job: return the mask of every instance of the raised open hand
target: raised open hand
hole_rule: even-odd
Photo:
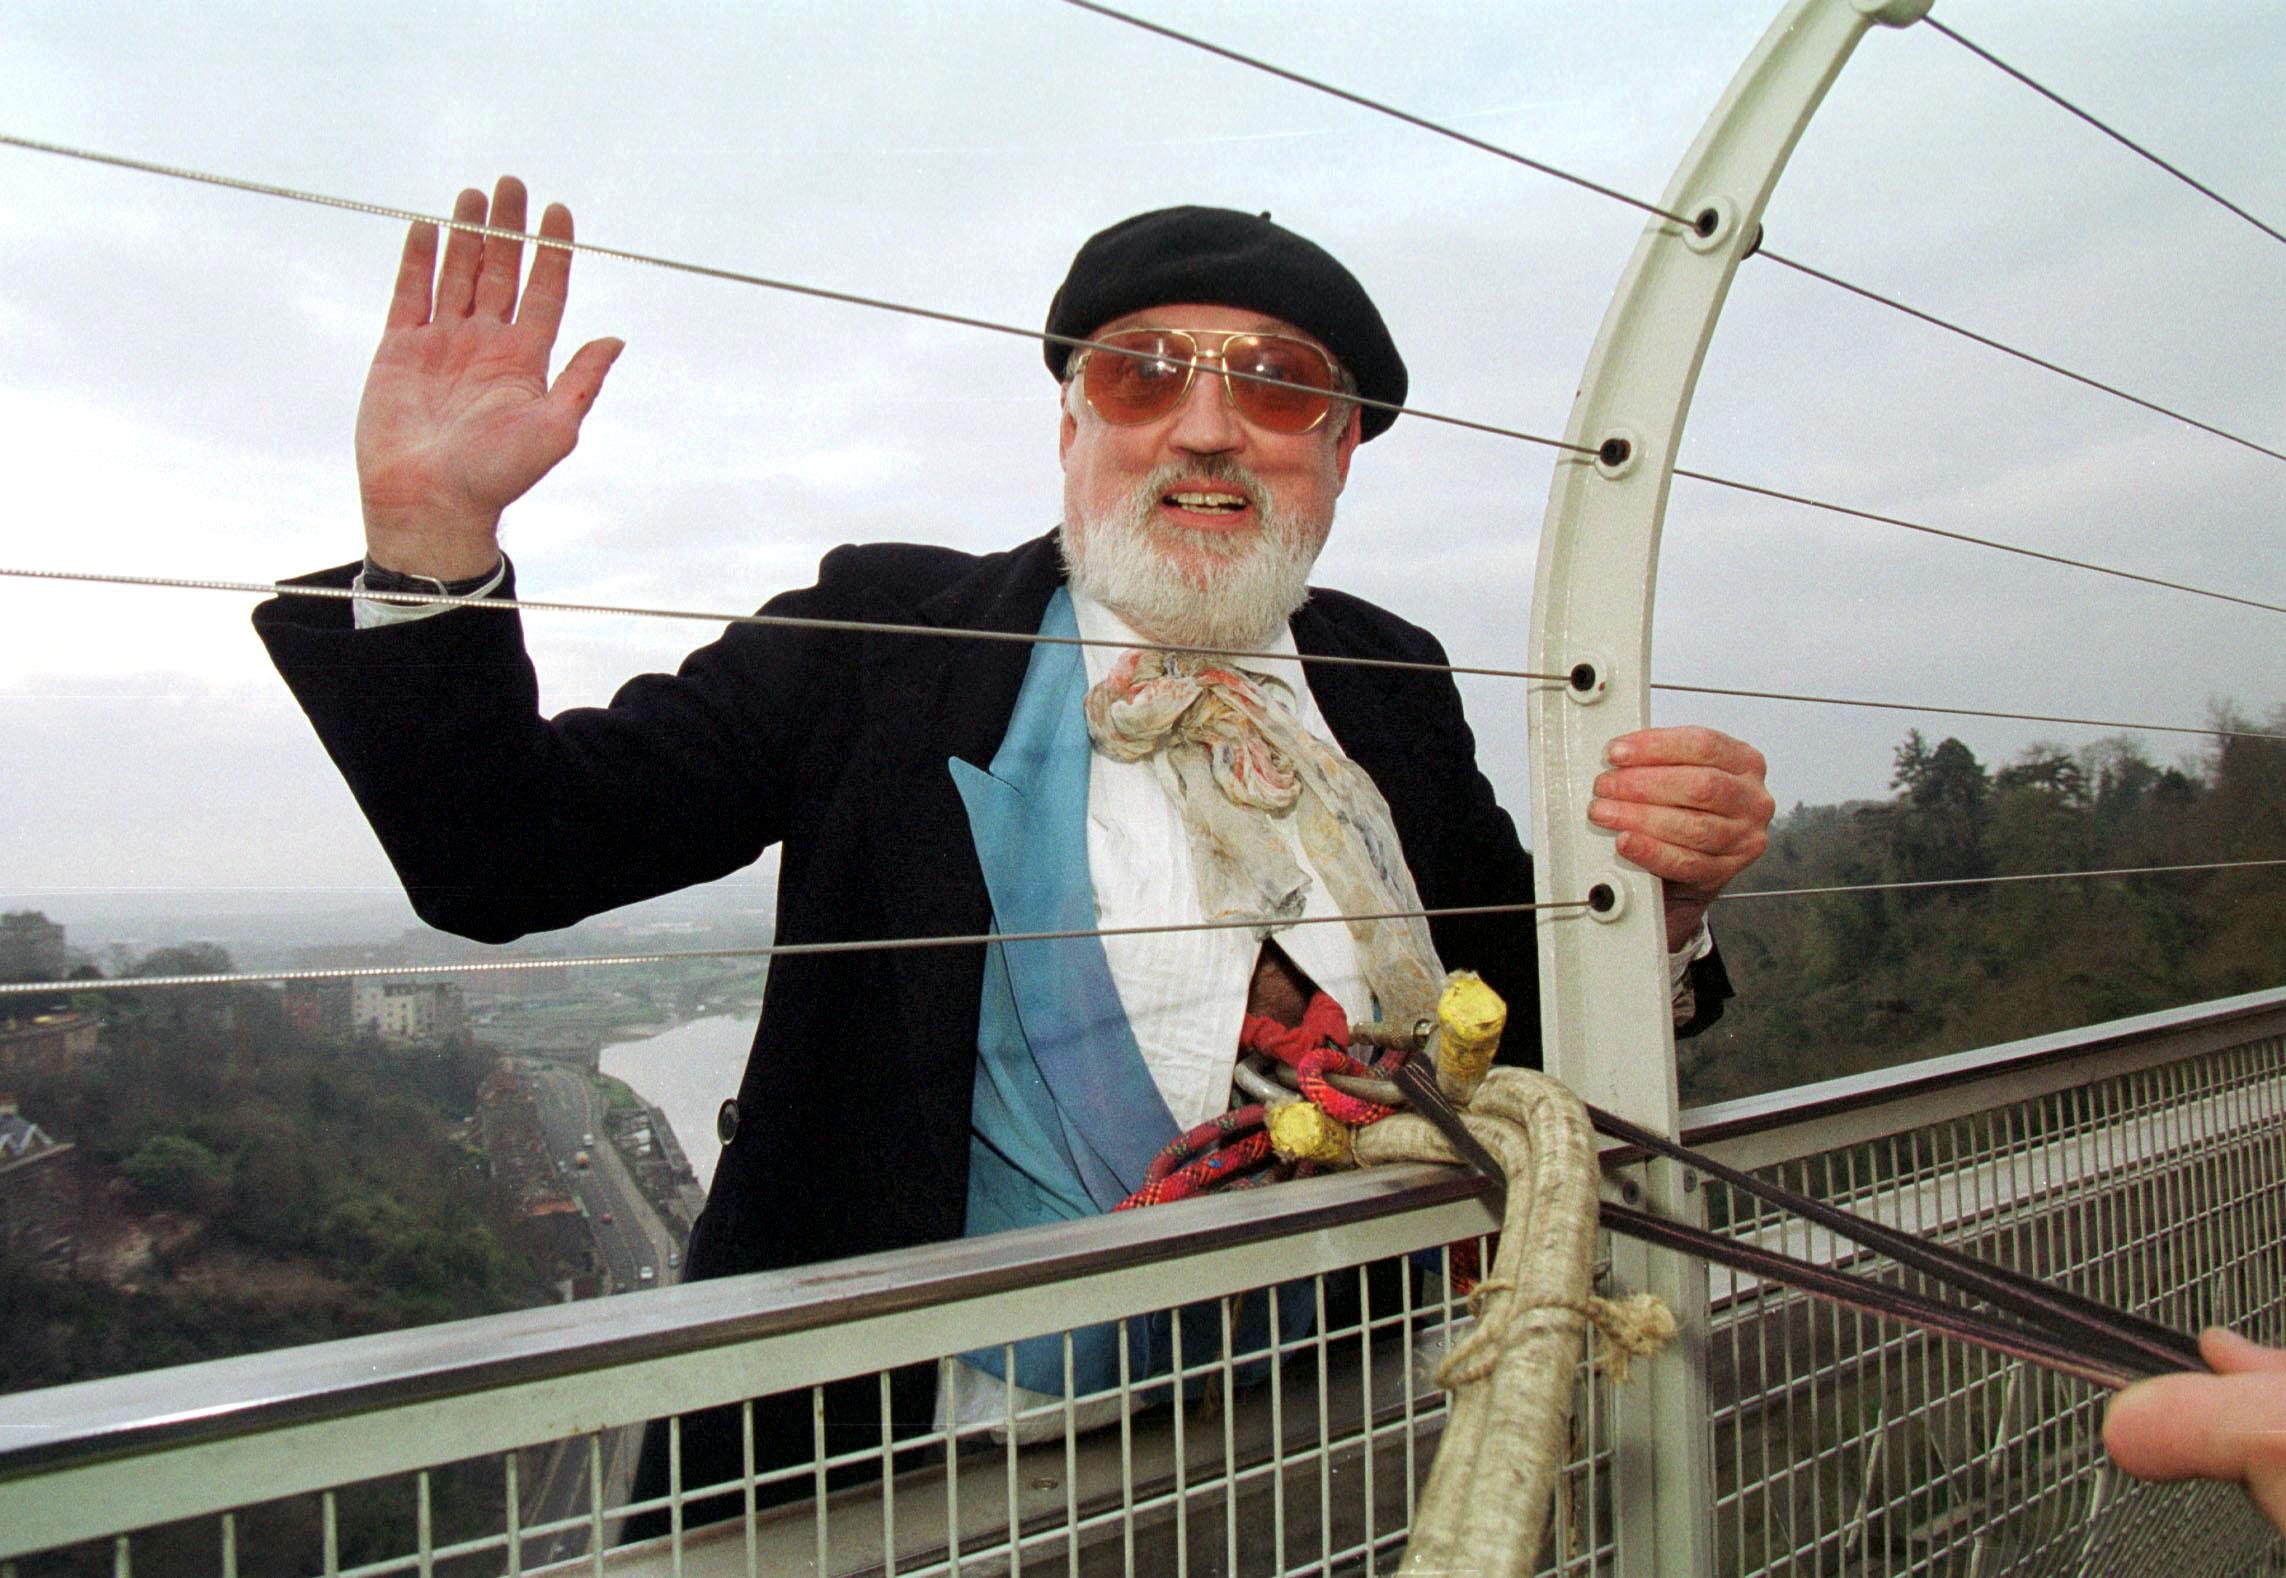
[[[438,225],[416,224],[407,237],[383,335],[367,378],[357,419],[356,450],[368,554],[388,569],[452,580],[481,575],[496,563],[499,514],[571,452],[582,422],[624,342],[600,338],[581,347],[550,386],[549,363],[566,302],[571,254],[567,248],[539,246],[519,302],[523,242],[453,230],[437,268]],[[527,194],[519,179],[503,176],[488,210],[492,227],[522,231]],[[541,220],[541,237],[569,241],[574,233],[568,208],[552,203]],[[487,224],[485,195],[473,189],[461,192],[453,213],[460,223]]]

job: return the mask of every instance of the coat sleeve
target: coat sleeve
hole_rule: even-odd
[[[820,749],[837,667],[850,661],[847,635],[738,625],[685,660],[676,675],[645,674],[622,687],[608,706],[540,716],[536,680],[515,610],[466,609],[381,629],[353,630],[349,600],[283,596],[257,607],[253,624],[385,848],[419,916],[435,926],[490,943],[568,925],[603,910],[721,876],[750,862],[781,835],[806,760]],[[832,600],[822,585],[773,600],[768,611],[805,614]],[[347,586],[355,565],[308,576],[303,584]],[[495,595],[513,597],[512,574]]]

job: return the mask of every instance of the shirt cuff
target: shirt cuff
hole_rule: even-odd
[[[353,599],[353,629],[364,630],[409,623],[450,611],[454,604],[435,602],[405,602],[378,596],[361,595]],[[509,567],[504,554],[491,575],[464,595],[471,597],[488,597],[503,583]],[[351,583],[353,591],[366,593],[365,572],[361,569]]]
[[[1670,977],[1670,992],[1674,1023],[1686,1024],[1695,1014],[1696,1006],[1691,976],[1691,967],[1714,951],[1711,933],[1702,919],[1692,934],[1678,947],[1669,953],[1667,959]]]

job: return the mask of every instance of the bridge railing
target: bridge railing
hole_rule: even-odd
[[[1434,1168],[1335,1176],[1037,1231],[67,1386],[0,1399],[0,1573],[500,1573],[1393,1572],[1445,1412],[1429,1373],[1470,1317],[1453,1279],[1492,1217],[1474,1182]],[[2227,1487],[2154,1491],[2103,1464],[2100,1391],[1718,1271],[1688,1354],[1704,1384],[1699,1418],[1652,1417],[1635,1385],[1581,1373],[1573,1450],[1542,1570],[1572,1574],[1675,1567],[1661,1552],[1712,1549],[1721,1572],[2122,1571],[2160,1542],[2155,1572],[2284,1570],[2266,1530]],[[2184,1327],[2221,1320],[2273,1339],[2286,1335],[2286,989],[2078,1030],[1688,1114],[1695,1142],[1728,1161]],[[753,1449],[749,1474],[703,1509],[694,1483],[631,1502],[634,1427],[727,1406],[740,1439],[787,1393],[814,1423],[810,1451],[785,1462]],[[1676,1540],[1626,1483],[1675,1430],[1699,1431],[1713,1469],[1713,1527]],[[1040,1336],[1062,1384],[1035,1396],[972,1372],[957,1419],[927,1404],[929,1371]],[[1694,1178],[1712,1223],[1814,1257],[1879,1272],[1881,1262]],[[1128,1335],[1107,1384],[1084,1384],[1089,1329],[1112,1323]],[[621,1520],[647,1510],[665,1532],[631,1544]]]

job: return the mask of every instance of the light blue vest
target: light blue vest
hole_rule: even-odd
[[[1148,1162],[1180,1133],[1139,1053],[1099,939],[1001,944],[988,948],[979,1024],[966,1221],[968,1236],[1098,1215],[1141,1187]],[[1088,685],[1081,648],[1061,643],[1035,644],[1007,732],[988,772],[955,757],[948,763],[964,802],[999,933],[1088,930],[1097,925],[1086,834],[1091,745],[1082,708]],[[1074,1382],[1083,1393],[1117,1383],[1117,1326],[1102,1326],[1073,1333]],[[1018,1385],[1059,1394],[1064,1385],[1062,1341],[1047,1336],[1015,1344]],[[1128,1322],[1131,1377],[1167,1369],[1169,1324],[1163,1317]],[[1183,1312],[1187,1363],[1219,1344],[1219,1320],[1210,1308]],[[1041,621],[1042,636],[1077,636],[1070,594],[1059,586]],[[1003,1348],[963,1355],[979,1369],[1001,1377]],[[1267,1329],[1240,1336],[1243,1346],[1259,1342]]]

